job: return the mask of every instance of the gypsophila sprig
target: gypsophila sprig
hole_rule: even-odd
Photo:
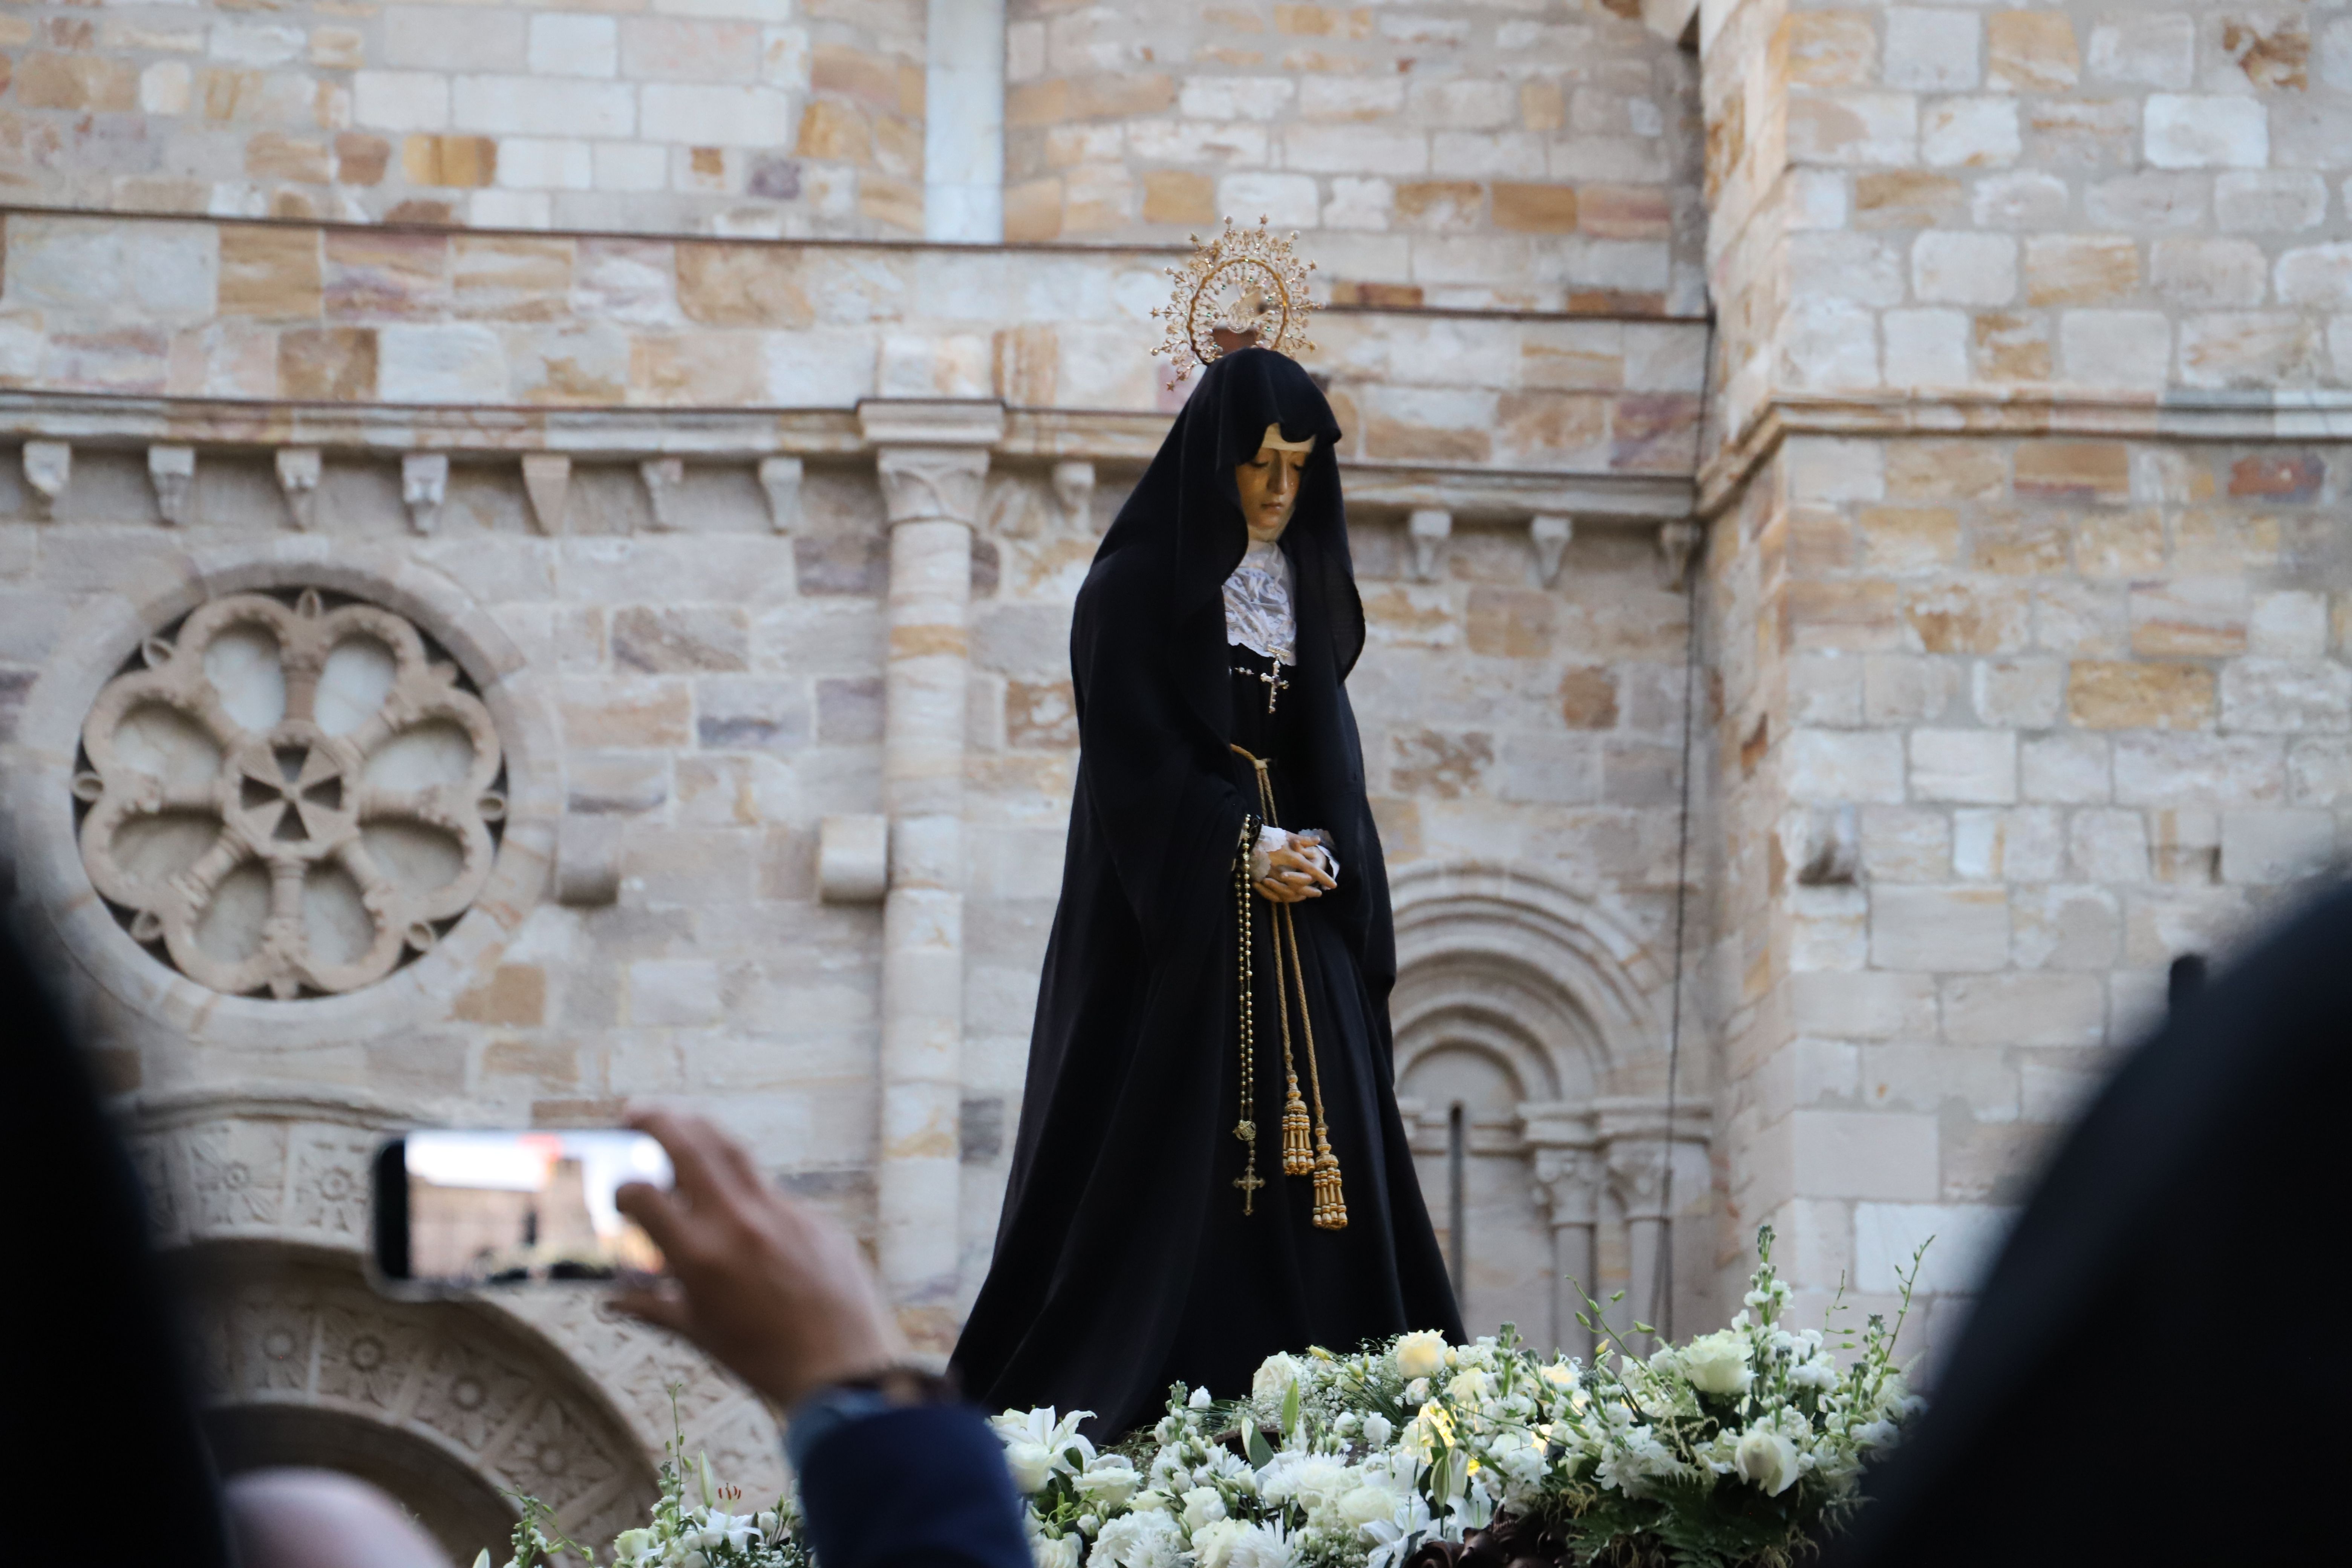
[[[1343,1353],[1317,1347],[1269,1356],[1238,1398],[1175,1384],[1160,1420],[1112,1447],[1099,1448],[1078,1431],[1088,1411],[1009,1410],[994,1417],[1036,1568],[1397,1568],[1428,1547],[1450,1561],[1481,1542],[1505,1559],[1707,1568],[1781,1568],[1855,1508],[1861,1473],[1922,1410],[1894,1353],[1921,1260],[1915,1252],[1892,1325],[1874,1314],[1860,1334],[1786,1326],[1791,1291],[1774,1268],[1767,1226],[1742,1309],[1725,1330],[1638,1354],[1591,1300],[1583,1318],[1597,1337],[1591,1363],[1532,1351],[1511,1330],[1460,1346],[1425,1331]],[[699,1505],[688,1504],[683,1436],[674,1440],[651,1522],[614,1542],[612,1561],[627,1568],[814,1568],[792,1500],[744,1515],[698,1461]]]

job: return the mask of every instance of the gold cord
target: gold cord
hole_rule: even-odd
[[[1313,1224],[1320,1229],[1345,1229],[1347,1216],[1339,1163],[1328,1140],[1301,958],[1291,908],[1276,904],[1273,929],[1277,1011],[1283,1042],[1286,1089],[1283,1125],[1284,1174],[1314,1177]],[[1311,1118],[1296,1074],[1288,1015],[1290,994],[1295,986],[1313,1100]],[[1236,744],[1230,749],[1252,763],[1256,773],[1264,823],[1279,826],[1268,763]],[[1249,855],[1256,833],[1245,822],[1245,840],[1240,861],[1241,884],[1246,896]],[[1253,1007],[1245,996],[1243,1012],[1245,1049],[1249,1049]],[[1244,919],[1244,952],[1248,952],[1247,919]],[[1285,934],[1289,941],[1286,961]]]

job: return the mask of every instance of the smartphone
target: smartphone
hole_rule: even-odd
[[[624,1184],[641,1182],[667,1189],[673,1180],[669,1157],[652,1137],[627,1130],[532,1131],[421,1130],[389,1138],[373,1160],[373,1277],[393,1294],[413,1296],[544,1281],[608,1281],[659,1274],[664,1261],[646,1233],[617,1213],[613,1195]]]

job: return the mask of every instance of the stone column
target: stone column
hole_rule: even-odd
[[[1606,1168],[1610,1191],[1622,1212],[1627,1228],[1629,1275],[1618,1331],[1632,1336],[1637,1323],[1661,1330],[1658,1292],[1661,1250],[1666,1233],[1665,1194],[1666,1147],[1661,1139],[1622,1138],[1607,1145]]]
[[[885,899],[881,1019],[877,1241],[882,1277],[911,1342],[919,1350],[945,1351],[953,1337],[961,1239],[958,1119],[961,1096],[963,850],[961,830],[971,536],[992,441],[1003,434],[999,406],[867,404],[859,410],[867,437],[877,448],[877,469],[890,527],[883,756],[883,807],[889,819],[888,889]]]
[[[1596,1234],[1603,1165],[1597,1150],[1590,1145],[1534,1145],[1532,1149],[1534,1197],[1548,1216],[1553,1239],[1550,1314],[1552,1347],[1589,1363],[1592,1354],[1592,1332],[1577,1321],[1586,1298],[1600,1299],[1596,1271]]]
[[[1629,1336],[1635,1321],[1650,1324],[1661,1337],[1689,1334],[1694,1325],[1674,1321],[1674,1299],[1689,1297],[1705,1283],[1687,1271],[1670,1282],[1671,1296],[1660,1296],[1667,1273],[1661,1265],[1676,1247],[1675,1220],[1706,1215],[1713,1199],[1706,1154],[1711,1114],[1706,1104],[1676,1103],[1670,1125],[1664,1099],[1638,1097],[1596,1101],[1596,1132],[1608,1190],[1626,1225],[1628,1271],[1624,1302],[1611,1320]],[[1673,1252],[1675,1260],[1686,1266],[1692,1261],[1681,1251]]]

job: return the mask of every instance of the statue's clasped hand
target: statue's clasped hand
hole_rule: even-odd
[[[1318,829],[1295,832],[1271,826],[1264,828],[1252,854],[1251,877],[1257,892],[1270,901],[1281,904],[1297,903],[1322,896],[1325,891],[1336,888],[1339,865],[1328,834]]]

